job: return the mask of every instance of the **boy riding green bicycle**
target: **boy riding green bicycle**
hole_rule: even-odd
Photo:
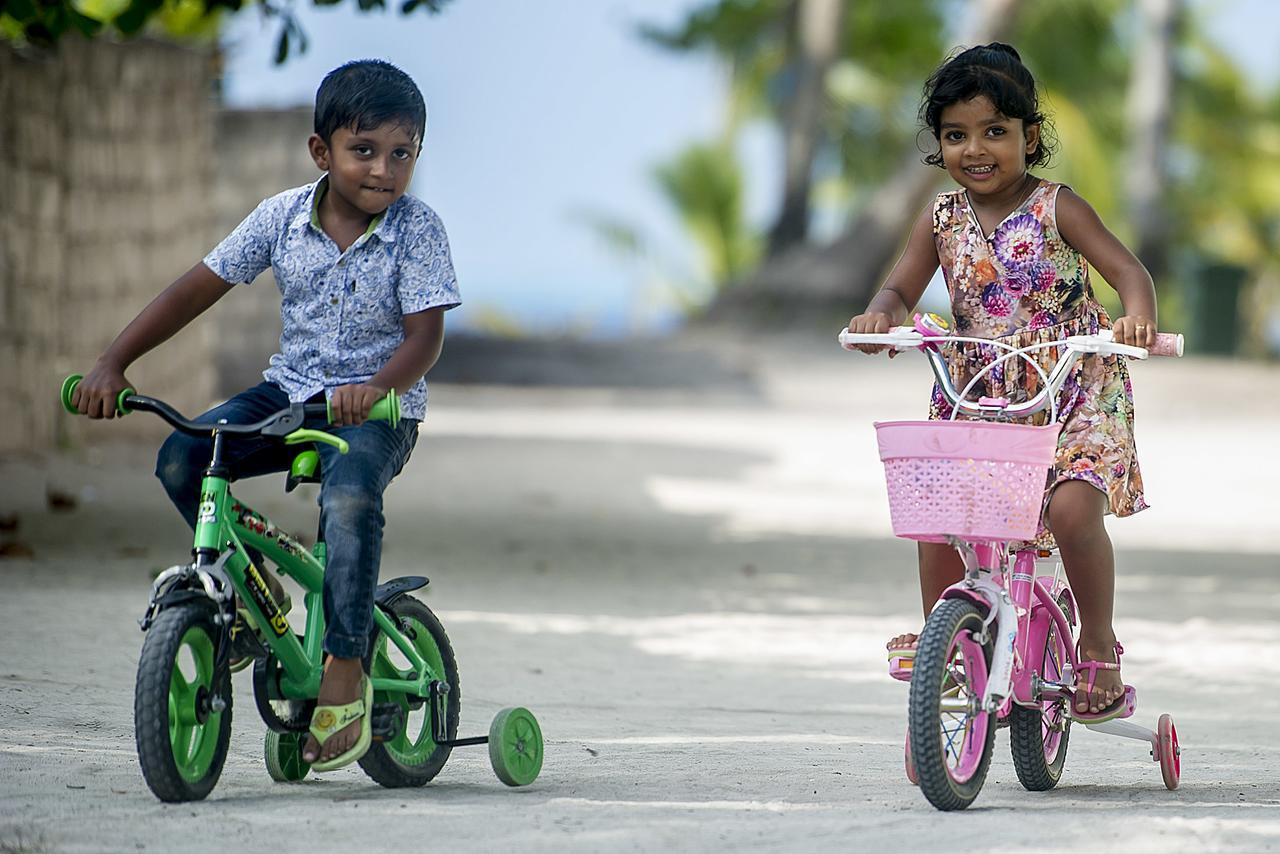
[[[344,454],[331,442],[320,441],[320,531],[327,553],[323,589],[325,666],[303,759],[319,770],[335,770],[359,759],[370,747],[373,688],[364,664],[369,654],[383,528],[382,495],[410,457],[427,404],[426,374],[441,354],[445,311],[461,303],[444,226],[433,210],[406,192],[425,136],[426,108],[418,88],[406,74],[388,63],[371,60],[348,63],[327,75],[316,95],[315,132],[308,141],[310,155],[324,174],[317,182],[269,197],[199,263],[169,286],[127,326],[65,399],[73,409],[94,418],[112,418],[128,382],[123,373],[138,358],[173,335],[241,283],[248,284],[270,266],[282,295],[280,352],[273,356],[261,382],[196,419],[202,424],[259,422],[295,404],[324,403],[332,417],[332,436],[348,446]],[[216,439],[179,430],[161,448],[156,472],[176,507],[194,530],[215,519],[204,485]],[[243,436],[218,448],[226,479],[289,470],[295,454],[278,436]],[[256,549],[248,552],[250,586],[282,616],[290,604],[277,581],[257,570],[263,564]],[[399,420],[369,420],[370,409],[393,390],[401,390]]]

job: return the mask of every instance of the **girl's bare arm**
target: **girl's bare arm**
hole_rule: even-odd
[[[169,286],[139,313],[116,338],[77,387],[71,401],[80,412],[94,418],[111,418],[115,416],[115,401],[120,391],[129,386],[123,372],[138,358],[171,337],[215,303],[234,286],[219,277],[202,263],[198,263]]]
[[[1064,187],[1059,190],[1056,207],[1058,230],[1065,240],[1082,254],[1086,259],[1116,291],[1122,302],[1124,314],[1112,323],[1116,342],[1149,348],[1154,343],[1158,328],[1157,302],[1152,278],[1141,262],[1105,225],[1090,205],[1070,189]]]
[[[933,202],[921,212],[914,224],[905,248],[882,286],[869,303],[865,312],[851,319],[848,329],[856,333],[881,333],[903,323],[923,294],[939,265],[939,260],[933,234]],[[864,352],[879,352],[883,347],[865,345],[858,347]]]

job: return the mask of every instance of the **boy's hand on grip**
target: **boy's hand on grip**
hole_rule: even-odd
[[[1112,327],[1113,339],[1116,343],[1145,348],[1150,348],[1155,342],[1158,331],[1157,325],[1155,321],[1143,315],[1125,315],[1115,320]]]
[[[117,417],[117,400],[120,393],[131,386],[122,371],[114,365],[99,361],[94,367],[76,386],[71,396],[72,405],[82,414],[95,419]]]
[[[882,334],[890,332],[894,327],[893,319],[887,314],[882,312],[868,312],[852,318],[848,326],[849,331],[856,334]],[[860,344],[855,344],[854,349],[867,354],[876,354],[886,349],[886,345]],[[894,357],[897,351],[891,349],[889,353],[890,358]]]
[[[331,424],[337,426],[356,426],[366,421],[373,405],[387,394],[387,389],[368,384],[353,384],[336,388],[330,397]]]

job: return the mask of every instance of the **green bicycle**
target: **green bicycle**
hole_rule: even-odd
[[[303,426],[308,418],[330,420],[327,404],[294,404],[254,424],[201,424],[188,420],[164,402],[125,389],[115,402],[121,415],[137,410],[154,413],[184,433],[213,438],[212,457],[204,473],[191,562],[164,570],[155,580],[141,626],[146,635],[139,661],[134,708],[137,751],[145,781],[159,800],[175,803],[203,799],[216,786],[228,751],[232,716],[231,658],[252,655],[254,702],[268,729],[263,748],[268,775],[281,782],[302,780],[311,768],[301,755],[322,675],[324,542],[310,550],[230,493],[232,474],[223,462],[223,443],[247,437],[266,437],[306,446],[293,460],[286,490],[301,482],[318,482],[319,456],[312,445],[323,442],[346,454],[347,443],[333,434]],[[439,773],[454,747],[487,744],[492,768],[503,783],[516,787],[533,783],[542,768],[543,740],[537,720],[526,708],[505,708],[493,719],[488,736],[457,738],[461,694],[456,660],[444,628],[428,607],[409,593],[428,584],[426,577],[408,576],[381,583],[375,592],[373,640],[366,664],[375,693],[371,719],[374,741],[358,765],[376,782],[387,787],[422,786]],[[259,552],[304,588],[307,614],[304,632],[296,636],[249,551]],[[394,391],[375,406],[369,417],[397,424],[400,408]],[[73,414],[72,395],[82,376],[72,374],[62,384],[62,405]],[[257,631],[245,631],[236,611]]]

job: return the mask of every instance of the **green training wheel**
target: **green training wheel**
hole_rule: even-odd
[[[312,766],[303,759],[302,752],[308,733],[290,732],[281,733],[268,729],[264,741],[264,757],[267,770],[271,778],[278,782],[297,782],[305,778]]]
[[[524,786],[533,782],[541,770],[543,758],[543,737],[536,718],[526,708],[516,707],[503,710],[494,718],[489,731],[488,743],[490,762],[497,777],[508,786]]]

